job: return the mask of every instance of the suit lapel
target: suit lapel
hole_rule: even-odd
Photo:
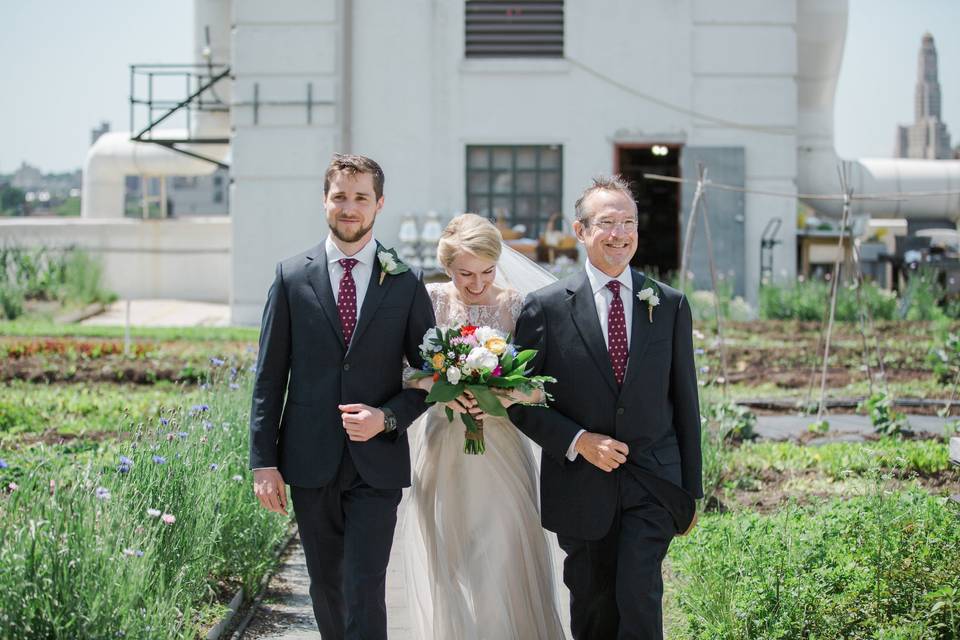
[[[306,276],[328,321],[342,348],[346,350],[339,314],[331,285],[326,250],[322,243],[307,254]]]
[[[635,298],[646,278],[645,274],[631,270],[633,285],[633,305],[630,348],[626,375],[623,386],[624,390],[639,372],[639,362],[645,351],[651,335],[654,325],[650,322],[647,303]]]
[[[377,242],[375,257],[372,265],[370,278],[359,315],[358,323],[356,327],[350,344],[356,344],[369,325],[384,298],[386,292],[392,283],[393,278],[389,276],[385,277],[382,284],[380,284],[381,265],[379,260],[376,256],[382,246]]]
[[[573,321],[585,344],[588,352],[601,372],[604,379],[615,395],[620,393],[617,385],[605,340],[602,334],[598,313],[589,280],[584,271],[579,274],[578,279],[571,282],[568,291],[573,294],[571,298],[572,307],[571,312]]]

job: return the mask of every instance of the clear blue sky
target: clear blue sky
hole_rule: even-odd
[[[88,146],[90,130],[102,120],[110,121],[114,130],[128,130],[128,64],[144,62],[191,62],[192,0],[0,0],[0,22],[4,31],[0,43],[0,75],[3,99],[0,103],[0,173],[10,173],[24,160],[46,171],[64,171],[81,167]],[[932,31],[939,54],[944,118],[950,129],[954,146],[960,142],[960,3],[956,0],[851,0],[848,37],[836,104],[836,140],[839,153],[844,157],[889,156],[892,152],[896,124],[911,122],[917,54],[923,32]]]

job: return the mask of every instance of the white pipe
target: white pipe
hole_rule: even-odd
[[[133,142],[130,133],[121,131],[102,135],[88,152],[83,173],[81,216],[85,218],[123,218],[124,212],[125,177],[129,175],[150,176],[190,176],[207,175],[217,170],[215,164],[193,158],[153,143]],[[230,0],[194,0],[194,63],[204,65],[210,62],[221,65],[230,63],[230,33],[231,27]],[[225,138],[230,136],[230,116],[228,111],[217,112],[202,111],[193,113],[192,130],[156,129],[155,136],[169,139],[206,138]],[[178,145],[184,149],[223,162],[229,161],[230,145],[205,145]],[[211,101],[218,97],[224,104],[230,105],[230,81],[226,80],[218,83],[215,89],[204,93],[204,101]],[[210,27],[210,45],[206,39],[206,27]]]
[[[798,82],[799,122],[798,143],[798,189],[801,193],[820,194],[840,194],[837,165],[840,160],[834,147],[834,99],[845,44],[848,9],[848,0],[800,0],[798,4],[797,29],[799,69]],[[855,194],[907,192],[939,192],[960,190],[960,161],[886,158],[851,159],[851,184]],[[852,210],[853,214],[869,214],[874,217],[893,217],[913,219],[948,219],[956,222],[960,216],[960,195],[912,198],[908,200],[855,201]],[[810,200],[806,203],[823,215],[838,216],[842,213],[842,201]]]

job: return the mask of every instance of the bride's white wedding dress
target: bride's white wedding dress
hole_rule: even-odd
[[[464,455],[464,427],[459,417],[449,423],[441,406],[432,406],[410,429],[418,445],[414,449],[413,479],[404,520],[403,543],[407,589],[415,638],[422,640],[553,640],[565,638],[557,608],[557,589],[548,541],[539,519],[536,461],[529,442],[506,418],[488,417],[484,420],[485,455]],[[505,289],[498,304],[489,306],[463,306],[449,284],[428,285],[438,325],[472,324],[490,326],[512,334],[523,300],[518,292]]]

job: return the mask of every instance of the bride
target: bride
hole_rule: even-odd
[[[424,640],[552,640],[565,638],[558,612],[556,583],[546,535],[540,524],[537,491],[537,465],[529,444],[508,419],[481,414],[473,399],[462,396],[447,405],[459,414],[468,411],[482,418],[486,452],[482,455],[464,455],[464,424],[457,418],[451,423],[445,416],[443,405],[435,405],[417,421],[419,444],[414,453],[413,479],[403,537],[403,554],[415,637]],[[524,298],[496,275],[502,255],[518,262],[526,260],[503,246],[499,230],[485,218],[466,213],[451,220],[438,244],[438,260],[453,282],[427,285],[439,326],[466,324],[492,327],[512,334]],[[525,283],[536,288],[554,279],[527,260]],[[504,404],[539,401],[539,391],[526,396],[516,391],[500,400]],[[429,391],[433,383],[430,377],[406,383]]]

